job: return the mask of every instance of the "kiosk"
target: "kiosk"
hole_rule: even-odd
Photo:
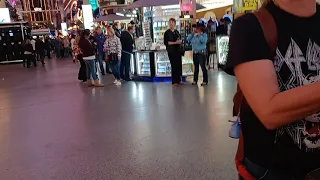
[[[14,63],[23,62],[24,55],[23,54],[23,49],[22,45],[24,40],[31,37],[31,30],[28,26],[28,22],[14,22],[10,23],[0,23],[0,64]]]

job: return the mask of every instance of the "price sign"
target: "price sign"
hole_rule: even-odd
[[[217,51],[218,63],[222,65],[225,65],[227,61],[227,57],[229,48],[229,37],[227,36],[218,36],[217,39],[216,46],[217,50],[215,51]]]
[[[236,11],[249,11],[256,10],[258,7],[258,0],[234,0],[234,4]]]

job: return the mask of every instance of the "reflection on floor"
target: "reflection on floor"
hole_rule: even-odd
[[[77,81],[78,64],[73,64],[71,60],[51,60],[43,67],[25,69],[21,64],[0,66],[0,179],[7,180],[15,179],[24,180],[47,180],[51,179],[62,180],[163,180],[169,179],[186,180],[233,180],[237,177],[233,162],[234,156],[237,146],[237,141],[228,138],[228,119],[231,115],[232,99],[236,86],[234,78],[227,75],[222,72],[210,72],[210,84],[205,88],[188,85],[176,88],[172,87],[170,83],[157,83],[129,82],[118,88],[112,85],[113,80],[111,75],[101,78],[107,87],[102,88],[88,88],[83,84]]]

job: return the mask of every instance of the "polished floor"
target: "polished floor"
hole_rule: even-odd
[[[49,60],[45,67],[41,67],[26,69],[21,64],[9,65],[0,65],[0,180],[155,180],[236,180],[237,176],[234,164],[234,155],[238,141],[228,138],[228,120],[231,116],[232,99],[236,86],[234,78],[229,76],[222,72],[209,72],[210,83],[206,88],[186,85],[174,89],[169,83],[131,82],[124,84],[119,88],[111,84],[113,80],[111,75],[101,78],[106,87],[102,88],[88,88],[83,84],[77,81],[78,64],[73,64],[71,60]]]

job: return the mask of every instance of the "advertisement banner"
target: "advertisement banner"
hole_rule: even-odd
[[[216,50],[217,54],[218,62],[220,65],[225,65],[227,61],[227,57],[229,48],[229,36],[217,36],[216,41]]]
[[[62,34],[63,36],[67,36],[68,35],[67,24],[65,23],[61,23],[61,28]]]
[[[193,9],[192,4],[192,0],[180,0],[180,11],[183,12],[192,12],[192,7]]]
[[[248,11],[252,11],[257,9],[258,7],[258,1],[260,0],[234,0],[234,8],[235,12]]]
[[[84,24],[85,29],[93,29],[93,25],[94,25],[93,21],[93,17],[92,6],[90,5],[82,5],[83,14]]]
[[[200,11],[204,11],[209,9],[213,9],[222,7],[232,5],[234,0],[196,0],[196,4],[197,3],[205,7],[205,9],[198,10]]]
[[[1,13],[0,19],[0,23],[10,23],[11,21],[9,10],[8,8],[0,8],[0,15]]]

